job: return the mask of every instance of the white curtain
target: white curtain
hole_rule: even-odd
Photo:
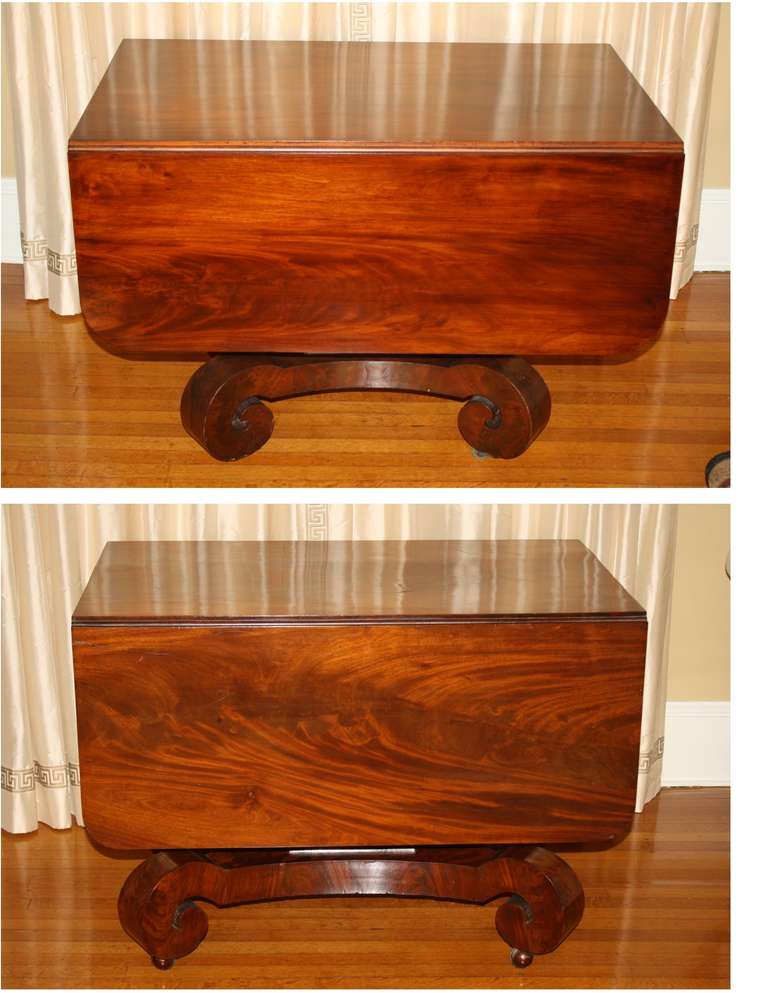
[[[519,538],[564,537],[581,539],[649,612],[649,633],[637,802],[639,809],[660,790],[666,692],[666,652],[677,516],[676,507],[653,505],[308,505],[6,505],[3,509],[3,562],[2,827],[13,832],[33,831],[41,821],[59,829],[70,826],[72,814],[82,824],[69,617],[107,540],[172,539],[242,539]]]
[[[693,272],[703,174],[704,147],[720,4],[714,3],[184,3],[4,3],[4,55],[8,63],[13,116],[26,297],[32,299],[49,298],[51,309],[60,314],[79,313],[75,252],[66,158],[67,139],[123,37],[185,38],[552,42],[606,42],[612,45],[685,141],[686,161],[671,294],[674,298]]]

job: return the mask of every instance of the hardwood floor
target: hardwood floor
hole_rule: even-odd
[[[697,274],[672,305],[660,340],[642,356],[624,363],[535,364],[549,384],[554,405],[550,424],[528,452],[513,461],[476,458],[456,430],[458,403],[402,394],[340,394],[292,399],[274,405],[277,429],[265,448],[240,463],[216,463],[181,429],[178,406],[184,384],[200,362],[133,362],[104,353],[89,337],[80,317],[64,318],[52,315],[46,301],[24,302],[20,266],[3,267],[3,484],[17,486],[539,486],[703,486],[705,465],[711,456],[729,447],[729,275]]]
[[[633,832],[619,845],[609,851],[564,853],[584,884],[587,905],[582,923],[557,951],[537,959],[525,973],[513,969],[493,926],[494,908],[411,900],[375,899],[317,899],[219,909],[205,905],[210,921],[209,935],[197,951],[163,974],[152,967],[146,955],[121,931],[116,912],[117,893],[137,859],[109,857],[93,847],[82,829],[56,832],[44,827],[30,835],[3,837],[3,986],[19,988],[88,987],[363,988],[727,988],[729,981],[729,791],[724,789],[665,790],[637,817]]]

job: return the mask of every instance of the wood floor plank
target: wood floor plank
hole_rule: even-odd
[[[53,316],[46,301],[24,301],[21,266],[3,266],[3,484],[7,486],[243,486],[562,487],[703,486],[706,461],[729,446],[729,276],[721,273],[697,274],[673,303],[659,341],[640,356],[627,362],[535,362],[552,392],[553,410],[550,424],[528,452],[516,460],[477,459],[457,433],[457,403],[418,396],[352,393],[298,398],[275,404],[276,429],[264,449],[239,463],[221,464],[208,457],[182,430],[178,409],[181,391],[199,362],[128,361],[103,352],[89,337],[81,318]]]
[[[209,936],[194,953],[163,974],[152,968],[146,955],[122,933],[116,914],[117,893],[138,858],[112,857],[92,846],[84,830],[56,831],[43,827],[31,835],[3,836],[3,986],[10,988],[386,988],[727,988],[729,984],[729,791],[724,789],[666,789],[635,820],[634,830],[616,848],[595,852],[563,852],[581,878],[587,899],[583,922],[557,951],[538,958],[524,973],[514,969],[493,927],[494,905],[483,907],[418,900],[333,898],[250,905],[221,909],[204,905],[210,921]]]

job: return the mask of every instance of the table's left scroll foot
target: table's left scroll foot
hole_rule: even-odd
[[[123,928],[150,956],[155,967],[162,970],[170,969],[175,960],[191,953],[204,939],[208,930],[208,919],[204,911],[189,898],[204,891],[204,879],[210,869],[202,856],[192,851],[157,852],[134,869],[125,882],[118,898],[118,913]]]

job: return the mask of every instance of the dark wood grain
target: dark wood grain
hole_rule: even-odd
[[[158,969],[168,969],[176,959],[191,953],[207,935],[207,914],[193,901],[201,898],[220,906],[312,896],[404,896],[483,904],[504,895],[514,897],[497,910],[496,923],[499,934],[512,948],[512,962],[521,967],[529,966],[534,955],[552,952],[577,925],[584,909],[584,894],[577,877],[566,863],[545,849],[508,847],[496,851],[416,849],[409,855],[393,855],[382,851],[345,857],[342,853],[306,856],[284,852],[246,853],[223,862],[216,857],[227,853],[175,851],[154,854],[134,870],[123,885],[118,902],[121,923],[128,934],[149,953]]]
[[[416,624],[296,624],[274,627],[76,626],[73,635],[83,806],[87,828],[98,841],[112,848],[316,847],[422,844],[546,843],[617,838],[629,825],[635,800],[646,631],[644,620],[588,621],[572,622]]]
[[[455,540],[283,541],[132,541],[108,542],[74,612],[73,626],[126,623],[201,624],[228,622],[240,626],[254,622],[282,624],[294,621],[371,621],[488,620],[646,618],[643,609],[580,541],[570,540]]]
[[[82,311],[97,341],[119,353],[278,352],[396,354],[604,355],[633,353],[656,337],[667,310],[682,168],[682,153],[535,152],[446,154],[201,152],[70,152],[70,167]]]
[[[404,360],[397,357],[350,359],[329,357],[325,359],[234,355],[220,355],[210,360],[193,375],[184,392],[181,404],[182,421],[187,432],[218,460],[233,461],[254,453],[270,439],[275,421],[271,411],[262,401],[320,393],[354,390],[373,390],[413,392],[465,401],[458,415],[459,432],[475,451],[502,458],[513,458],[523,453],[547,425],[551,407],[549,393],[542,377],[522,358],[504,360],[476,358]]]

